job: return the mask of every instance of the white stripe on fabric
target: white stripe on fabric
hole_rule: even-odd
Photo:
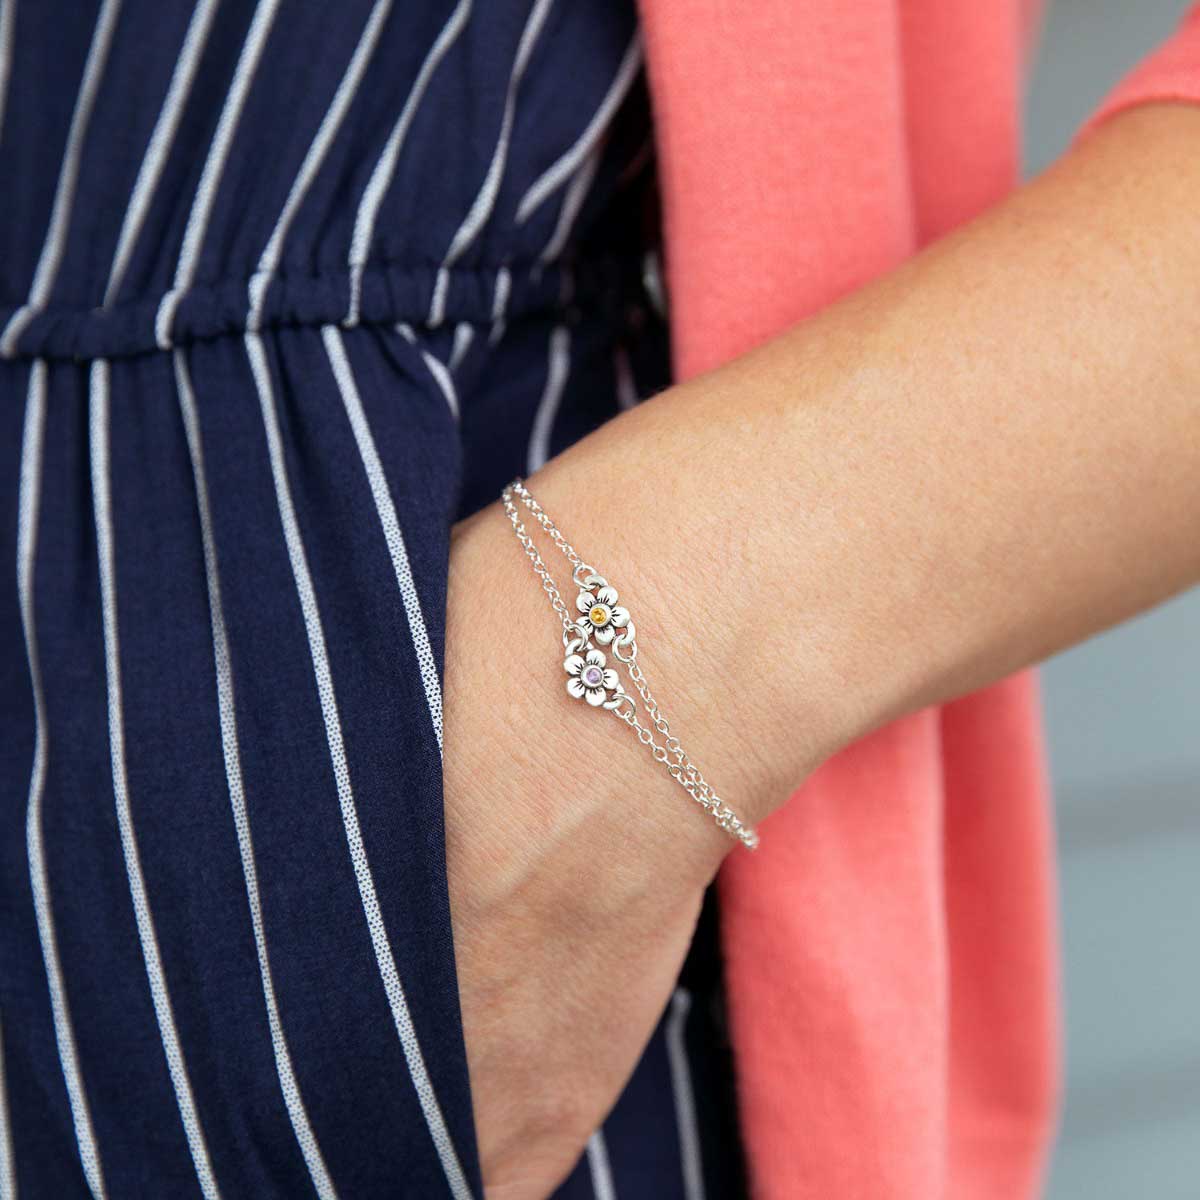
[[[0,0],[0,139],[2,139],[9,81],[13,58],[13,30],[15,22],[16,0]]]
[[[457,392],[452,375],[446,365],[424,347],[410,324],[406,322],[401,322],[396,325],[397,332],[411,345],[418,350],[427,369],[442,393],[455,420],[459,421],[460,413]]]
[[[575,221],[593,183],[601,161],[600,149],[596,147],[585,159],[581,168],[574,177],[564,197],[553,234],[541,253],[540,258],[541,263],[548,263],[557,258],[562,251],[573,228]]]
[[[554,0],[535,0],[519,41],[510,75],[497,143],[482,184],[471,207],[453,238],[443,260],[443,270],[453,265],[479,233],[490,216],[495,204],[506,163],[515,111],[516,96],[535,44]]]
[[[497,271],[492,306],[492,326],[489,336],[489,345],[495,346],[503,337],[505,331],[507,306],[511,290],[511,273],[508,268],[502,267]]]
[[[419,1103],[454,1200],[471,1200],[471,1195],[427,1070],[387,934],[359,824],[332,677],[318,605],[290,489],[269,367],[260,335],[248,332],[244,338],[261,408],[279,514],[304,623],[349,852],[380,975]]]
[[[336,1200],[336,1193],[307,1114],[296,1078],[277,1003],[269,961],[253,843],[246,802],[241,764],[233,677],[204,464],[202,443],[194,393],[183,351],[177,348],[173,355],[179,403],[192,467],[201,534],[210,617],[223,759],[240,856],[265,1005],[279,1084],[294,1132],[319,1200]]]
[[[69,129],[56,187],[49,224],[27,301],[14,312],[0,337],[0,356],[11,357],[15,354],[19,338],[29,322],[49,301],[65,248],[74,201],[82,151],[121,5],[121,0],[104,0],[96,21]]]
[[[7,1097],[7,1088],[4,1065],[3,1024],[0,1020],[0,1200],[17,1200],[17,1188],[9,1111]]]
[[[163,104],[148,143],[122,224],[103,300],[103,307],[107,308],[114,302],[119,291],[161,175],[189,94],[219,0],[200,0],[192,14]]]
[[[272,277],[277,269],[285,239],[292,222],[339,130],[377,45],[383,26],[391,7],[391,0],[376,0],[353,54],[327,111],[310,146],[249,285],[250,313],[247,327],[256,332],[260,327],[262,306]]]
[[[570,370],[570,331],[564,326],[556,326],[550,334],[546,381],[533,423],[527,455],[527,474],[531,475],[541,468],[549,458],[552,432]]]
[[[624,346],[618,345],[614,351],[614,370],[616,381],[616,393],[618,408],[623,412],[638,406],[639,400],[631,365],[627,351]]]
[[[206,1200],[218,1200],[219,1193],[196,1108],[176,1027],[143,874],[129,800],[125,759],[125,739],[121,677],[109,452],[109,377],[107,360],[94,360],[89,377],[89,430],[92,490],[97,543],[106,675],[111,768],[118,826],[136,923],[164,1053],[197,1179]]]
[[[460,418],[460,409],[455,385],[452,377],[446,366],[429,351],[422,349],[421,354],[427,368],[442,392],[453,417],[457,422]]]
[[[622,59],[616,75],[600,105],[576,142],[530,186],[518,205],[516,219],[518,224],[524,223],[540,205],[572,175],[591,152],[606,131],[613,115],[629,91],[640,69],[642,53],[640,35],[636,32]]]
[[[445,306],[450,280],[450,273],[446,266],[440,266],[436,274],[427,321],[429,327],[436,328],[442,324],[445,314]]]
[[[451,351],[447,365],[449,370],[452,374],[460,367],[473,342],[475,334],[474,326],[467,322],[459,322],[455,327]]]
[[[322,331],[327,355],[344,404],[363,464],[394,570],[415,651],[440,755],[443,747],[443,702],[435,655],[429,637],[402,530],[379,453],[365,413],[340,331],[336,326],[326,325]]]
[[[280,0],[259,0],[249,27],[220,116],[196,191],[183,236],[172,287],[162,298],[155,319],[156,342],[161,350],[170,349],[174,316],[181,299],[193,282],[212,210],[243,107],[260,58],[278,10]]]
[[[371,175],[357,210],[348,261],[350,273],[350,292],[348,310],[342,324],[352,328],[359,321],[362,277],[380,209],[394,174],[402,145],[434,72],[465,26],[471,10],[471,0],[459,0],[424,60],[405,103]]]
[[[31,888],[40,945],[45,968],[58,1055],[67,1093],[80,1160],[87,1186],[96,1200],[103,1200],[105,1192],[102,1168],[82,1080],[57,943],[43,841],[42,806],[48,750],[45,704],[35,622],[34,577],[39,520],[46,401],[47,371],[45,360],[36,359],[31,368],[24,425],[19,484],[17,553],[18,598],[34,702],[35,740],[27,809],[26,836]]]
[[[691,1005],[691,994],[683,988],[677,988],[673,994],[665,1032],[665,1039],[673,1091],[685,1200],[705,1200],[705,1192],[700,1142],[695,1101],[685,1041],[686,1024]]]
[[[601,1130],[596,1130],[585,1145],[594,1200],[618,1200],[605,1140]]]

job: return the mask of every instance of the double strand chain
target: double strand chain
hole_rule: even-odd
[[[628,611],[618,604],[619,594],[594,568],[583,560],[519,478],[502,491],[502,504],[515,533],[562,625],[568,694],[608,710],[633,730],[639,740],[679,786],[710,815],[722,830],[751,850],[759,846],[759,836],[717,794],[687,754],[653,696],[639,663],[635,627]],[[580,590],[576,602],[577,613],[571,612],[522,519],[518,499],[572,567],[572,581]],[[617,671],[609,666],[601,646],[609,646],[615,659],[623,666],[644,707],[647,724],[639,719],[637,701],[621,684]]]

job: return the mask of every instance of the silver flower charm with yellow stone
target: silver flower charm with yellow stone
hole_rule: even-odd
[[[568,676],[566,688],[569,695],[577,699],[585,699],[591,706],[614,705],[622,692],[617,672],[607,667],[605,654],[597,649],[588,649],[584,655],[574,654],[568,655],[563,664]]]
[[[581,628],[587,630],[599,645],[609,645],[619,631],[630,624],[630,613],[618,604],[618,592],[599,576],[591,576],[594,583],[592,589],[580,591],[577,597],[576,606],[581,615],[578,623]]]

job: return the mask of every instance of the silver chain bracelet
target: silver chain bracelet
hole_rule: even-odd
[[[627,609],[618,604],[619,594],[592,566],[584,562],[519,478],[502,491],[503,506],[514,531],[562,624],[567,694],[594,707],[606,709],[631,728],[669,775],[710,815],[721,829],[752,851],[759,845],[758,833],[721,800],[686,753],[655,700],[639,665],[635,626]],[[572,582],[580,589],[576,601],[577,616],[570,611],[520,515],[518,498],[572,566]],[[637,700],[623,687],[617,670],[610,666],[602,646],[609,647],[617,663],[622,665],[640,698],[653,729],[639,720]],[[661,743],[655,738],[654,729],[664,738]]]

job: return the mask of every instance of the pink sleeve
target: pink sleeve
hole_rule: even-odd
[[[1144,103],[1174,101],[1200,103],[1200,4],[1194,4],[1188,10],[1176,32],[1129,73],[1109,94],[1083,128],[1085,133],[1115,114]]]

